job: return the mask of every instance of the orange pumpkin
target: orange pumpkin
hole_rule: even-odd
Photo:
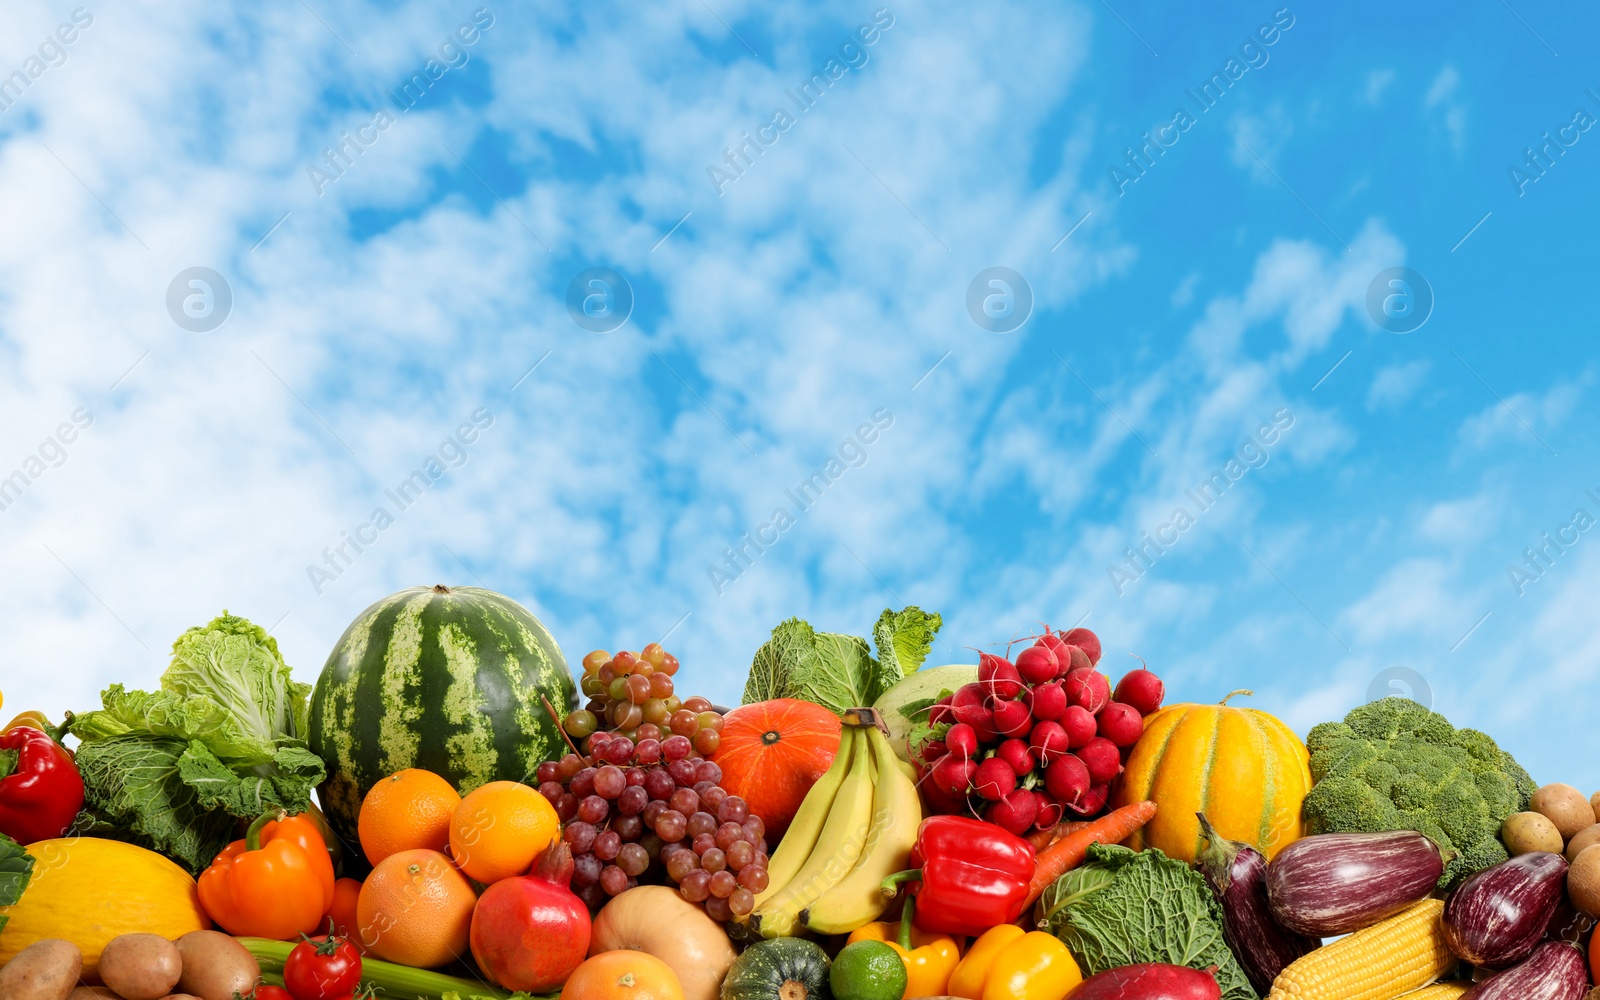
[[[1180,704],[1163,708],[1145,719],[1145,728],[1112,792],[1115,807],[1150,799],[1159,806],[1155,818],[1124,843],[1135,850],[1157,847],[1170,857],[1193,863],[1199,847],[1200,829],[1197,814],[1202,812],[1222,836],[1252,845],[1269,859],[1305,833],[1300,810],[1311,785],[1308,751],[1298,737],[1280,720],[1261,710],[1226,705],[1229,698],[1250,692],[1238,690],[1216,705]]]
[[[761,817],[769,843],[775,843],[791,822],[810,788],[830,767],[841,745],[841,719],[823,706],[797,699],[775,699],[737,707],[725,716],[719,746],[712,759],[723,769],[723,788],[747,801],[750,812]]]

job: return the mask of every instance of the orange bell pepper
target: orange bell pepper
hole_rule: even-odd
[[[334,901],[335,873],[324,841],[314,822],[304,814],[291,816],[279,811],[261,816],[249,827],[245,839],[231,843],[198,879],[201,903],[214,921],[233,935],[288,940],[319,930]]]
[[[907,973],[906,997],[932,997],[946,995],[951,975],[960,960],[959,946],[951,935],[921,931],[913,926],[915,897],[907,896],[899,923],[879,922],[870,923],[850,933],[847,944],[862,940],[880,941],[888,945],[901,957]]]

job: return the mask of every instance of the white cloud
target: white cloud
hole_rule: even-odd
[[[1431,362],[1423,359],[1384,367],[1377,372],[1368,391],[1366,405],[1369,411],[1397,407],[1411,398],[1422,384],[1431,367]]]
[[[1429,506],[1417,524],[1420,536],[1432,542],[1455,545],[1477,541],[1488,534],[1501,507],[1497,498],[1486,493],[1457,500],[1438,501]]]
[[[1465,150],[1466,107],[1457,97],[1461,81],[1460,73],[1451,65],[1446,64],[1431,83],[1423,101],[1423,110],[1436,114],[1443,126],[1452,149],[1459,155]]]
[[[1587,375],[1577,381],[1558,383],[1543,393],[1521,392],[1504,395],[1465,420],[1460,427],[1459,436],[1464,445],[1479,451],[1507,443],[1518,443],[1542,448],[1541,441],[1548,442],[1550,433],[1559,429],[1581,400],[1590,380]]]

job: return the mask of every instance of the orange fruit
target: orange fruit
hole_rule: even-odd
[[[474,880],[486,884],[526,873],[537,856],[561,836],[561,824],[554,807],[535,789],[515,781],[496,781],[484,785],[468,794],[456,809],[450,822],[449,839],[451,853],[459,867]]]
[[[471,920],[477,897],[470,882],[443,853],[429,850],[410,850],[392,854],[377,865],[362,885],[357,903],[358,937],[370,953],[380,959],[418,968],[435,968],[448,964],[468,952]]]
[[[368,792],[362,803],[358,818],[358,835],[364,854],[373,866],[399,851],[422,849],[443,852],[448,844],[450,817],[462,800],[454,787],[441,776],[421,769],[404,769],[381,780]]]
[[[646,953],[632,950],[619,950],[600,953],[586,960],[572,974],[561,989],[560,1000],[685,1000],[683,989],[677,976],[664,961]]]

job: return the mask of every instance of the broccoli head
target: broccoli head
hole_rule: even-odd
[[[1506,815],[1527,809],[1535,785],[1526,771],[1488,736],[1472,729],[1456,729],[1444,717],[1411,700],[1391,696],[1354,708],[1342,722],[1321,724],[1312,729],[1307,740],[1314,785],[1304,804],[1304,816],[1310,833],[1416,830],[1434,839],[1448,859],[1438,887],[1449,890],[1471,873],[1507,860],[1509,856],[1498,835]]]

